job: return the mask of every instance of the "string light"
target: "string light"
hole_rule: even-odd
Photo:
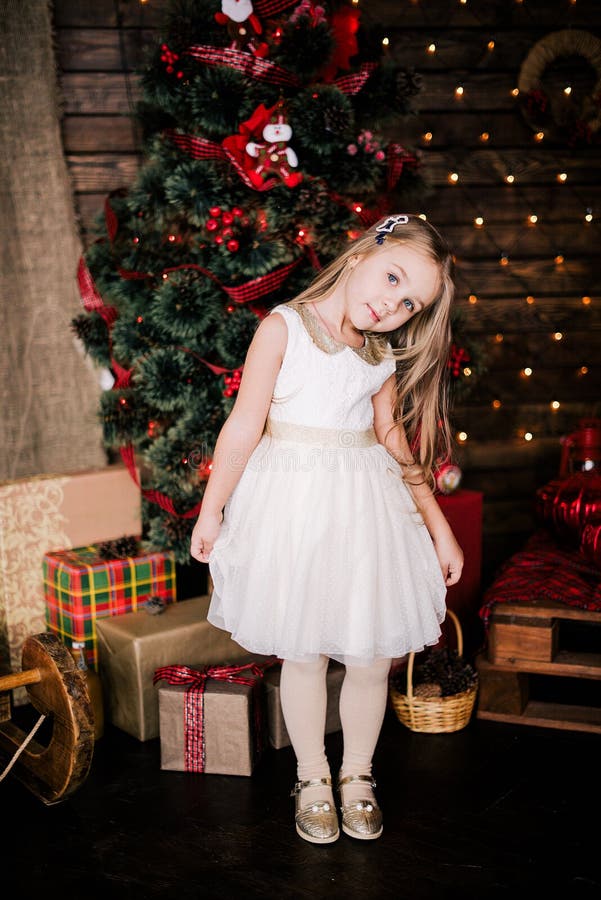
[[[556,265],[560,265],[564,263],[564,256],[561,254],[557,254],[554,259],[554,261]]]
[[[427,143],[431,142],[433,137],[432,132],[425,132],[423,135],[423,139],[425,143]]]
[[[484,226],[484,218],[481,216],[476,216],[474,220],[474,225],[476,228],[480,228]]]
[[[466,378],[467,377],[471,376],[472,372],[471,368],[467,367],[466,366],[463,370],[463,374]]]
[[[563,333],[561,332],[555,332],[553,335],[553,339],[556,341],[561,341],[563,338]]]
[[[592,301],[590,296],[583,296],[582,299],[582,304],[586,306],[590,305]]]
[[[525,432],[524,435],[524,440],[528,442],[532,440],[533,440],[533,434],[530,432]]]
[[[462,443],[466,442],[468,438],[468,434],[464,431],[460,431],[457,435],[457,440]]]
[[[481,142],[485,143],[489,141],[490,136],[489,132],[484,131],[480,134],[479,138]]]
[[[455,89],[455,97],[458,98],[462,97],[464,93],[464,88],[462,85],[458,85]]]
[[[545,135],[543,131],[539,131],[534,134],[534,140],[537,142],[542,142],[544,139]]]
[[[550,405],[551,409],[555,411],[559,409],[561,405],[559,401],[555,400],[550,403]]]
[[[557,179],[560,183],[564,183],[567,181],[568,177],[567,173],[563,172],[557,174]]]
[[[502,343],[504,339],[504,335],[501,333],[497,333],[495,336],[495,341],[498,343]]]
[[[427,221],[427,215],[423,213],[421,213],[417,216],[424,221]]]
[[[519,95],[519,89],[516,87],[511,90],[511,96],[516,97]]]
[[[515,176],[511,173],[506,175],[504,180],[509,184],[513,184],[515,181]]]
[[[455,184],[457,183],[459,179],[459,175],[455,172],[451,172],[450,174],[449,172],[448,178],[449,182]]]
[[[585,222],[588,223],[592,222],[593,218],[592,210],[589,206],[589,208],[587,208],[587,212],[585,215]]]
[[[433,55],[436,51],[436,44],[434,43],[430,43],[427,48],[427,52]]]
[[[390,42],[388,37],[384,37],[382,40],[382,45],[386,47],[388,47]]]
[[[501,408],[502,404],[502,402],[498,399],[496,399],[492,401],[492,408],[496,410]]]
[[[587,366],[583,366],[581,367],[580,368],[578,374],[582,376],[588,374],[588,368]]]
[[[507,266],[509,263],[509,258],[507,254],[503,252],[500,257],[499,262],[501,266]]]
[[[473,305],[477,303],[478,301],[477,295],[473,294],[470,294],[468,298],[469,303]]]
[[[526,303],[530,305],[534,304],[535,303],[535,299],[534,296],[530,295],[529,294],[526,298]]]
[[[571,85],[570,87],[569,85],[565,87],[563,92],[564,92],[565,95],[568,96],[571,94],[572,90]]]
[[[522,369],[522,375],[525,377],[530,377],[533,373],[533,371],[531,367],[526,367]]]
[[[487,49],[490,51],[494,50],[495,46],[495,42],[494,40],[490,40],[487,45]]]
[[[528,216],[528,220],[527,220],[530,225],[535,225],[538,221],[538,217],[536,214],[532,214]]]

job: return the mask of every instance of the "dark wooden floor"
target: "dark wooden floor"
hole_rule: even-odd
[[[289,791],[295,777],[292,749],[268,750],[251,778],[161,772],[159,740],[143,743],[110,726],[96,745],[90,777],[70,799],[48,808],[10,775],[0,786],[3,832],[0,847],[5,885],[9,876],[20,888],[13,896],[42,898],[55,889],[64,897],[196,900],[200,898],[407,898],[423,900],[561,897],[570,900],[600,896],[601,874],[599,863],[600,763],[601,743],[596,735],[472,720],[464,730],[450,734],[415,734],[404,727],[389,709],[374,762],[385,819],[384,837],[374,842],[357,842],[343,835],[336,844],[317,848],[295,836]],[[340,762],[341,734],[328,735],[326,745],[334,770]]]

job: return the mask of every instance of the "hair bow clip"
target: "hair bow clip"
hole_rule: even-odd
[[[376,243],[381,245],[384,241],[386,233],[392,233],[397,225],[408,224],[410,218],[406,215],[396,215],[394,216],[390,216],[382,223],[376,227]]]

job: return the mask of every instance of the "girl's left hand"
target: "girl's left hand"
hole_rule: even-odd
[[[441,535],[434,540],[434,545],[445,583],[447,587],[457,583],[460,579],[462,572],[464,561],[464,554],[453,534],[449,530],[449,533]]]

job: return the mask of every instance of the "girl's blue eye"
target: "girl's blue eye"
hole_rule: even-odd
[[[390,283],[391,284],[395,286],[398,284],[398,279],[394,274],[390,273],[388,273],[388,279]]]
[[[407,298],[403,302],[407,309],[411,312],[413,312],[415,307],[413,301]]]

